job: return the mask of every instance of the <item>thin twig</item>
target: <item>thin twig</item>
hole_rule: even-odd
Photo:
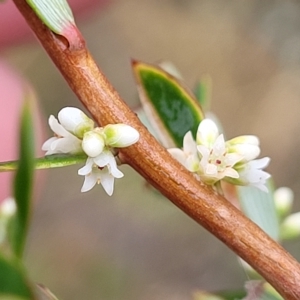
[[[128,148],[120,149],[120,157],[122,161],[128,163],[148,181],[177,206],[196,221],[222,241],[238,255],[247,262],[269,282],[273,285],[276,290],[286,299],[300,300],[300,266],[280,245],[275,242],[258,227],[221,196],[213,192],[211,188],[198,182],[191,174],[169,155],[167,151],[163,148],[140,122],[136,116],[127,106],[110,84],[105,76],[99,69],[85,46],[83,39],[81,45],[76,51],[72,51],[68,48],[68,44],[64,38],[55,35],[42,24],[24,0],[14,0],[15,3],[67,82],[98,123],[104,125],[111,123],[124,123],[130,125],[138,130],[141,136],[138,143]]]

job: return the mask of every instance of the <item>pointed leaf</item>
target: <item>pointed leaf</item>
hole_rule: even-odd
[[[11,222],[12,227],[11,234],[9,237],[11,241],[13,252],[19,257],[21,257],[23,252],[28,226],[30,210],[30,205],[32,190],[34,163],[34,140],[33,127],[30,110],[30,102],[26,100],[22,111],[20,127],[20,148],[18,169],[15,176],[14,185],[14,196],[17,206],[17,210],[12,223]]]
[[[156,131],[162,143],[165,147],[181,147],[183,143],[183,138],[186,133],[191,130],[195,138],[197,130],[199,124],[204,117],[200,106],[194,96],[190,91],[182,82],[159,67],[150,64],[134,61],[132,64],[135,77],[138,87],[139,94],[143,108],[151,124]]]

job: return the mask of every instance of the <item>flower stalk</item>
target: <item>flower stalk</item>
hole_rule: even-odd
[[[55,35],[42,24],[24,0],[14,0],[14,2],[29,24],[50,56],[77,96],[101,126],[109,124],[122,123],[127,124],[136,129],[140,134],[140,140],[130,147],[119,150],[119,156],[122,161],[130,165],[163,194],[188,215],[222,241],[237,254],[247,262],[268,281],[272,284],[277,291],[286,299],[296,300],[300,298],[300,285],[294,283],[300,282],[300,267],[297,261],[258,227],[225,199],[221,196],[216,194],[211,188],[204,184],[200,184],[192,175],[163,148],[140,122],[136,116],[126,105],[97,66],[83,43],[82,49],[75,51],[68,49],[66,42],[60,37]]]

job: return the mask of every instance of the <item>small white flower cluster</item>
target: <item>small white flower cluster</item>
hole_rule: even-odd
[[[191,131],[186,134],[183,141],[183,150],[176,148],[168,149],[172,156],[178,160],[182,164],[190,171],[194,173],[199,179],[207,184],[214,185],[221,180],[224,180],[237,185],[252,185],[266,192],[269,191],[265,185],[266,181],[270,176],[270,174],[262,170],[269,164],[270,158],[267,157],[255,160],[260,153],[259,142],[258,138],[252,135],[240,136],[225,142],[223,134],[220,134],[216,125],[211,119],[203,119],[198,128],[196,140],[194,140]]]
[[[65,107],[58,114],[58,121],[52,114],[49,119],[49,126],[56,135],[48,140],[42,145],[42,150],[46,151],[45,155],[49,155],[62,153],[69,154],[74,154],[85,153],[88,157],[85,166],[78,170],[78,175],[86,176],[81,191],[84,192],[88,191],[94,187],[96,183],[101,184],[108,195],[112,195],[114,186],[114,178],[120,178],[124,176],[122,172],[118,169],[115,157],[113,153],[115,148],[123,148],[131,145],[137,142],[139,138],[139,132],[130,126],[123,124],[111,124],[104,127],[94,127],[94,122],[89,118],[79,109],[72,107]]]

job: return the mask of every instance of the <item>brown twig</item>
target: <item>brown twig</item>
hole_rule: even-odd
[[[128,124],[140,131],[140,139],[138,143],[130,147],[120,150],[120,158],[131,166],[177,206],[196,221],[222,241],[238,255],[246,261],[270,283],[286,299],[300,300],[300,268],[298,263],[279,245],[221,196],[214,193],[212,189],[198,182],[192,175],[170,156],[166,150],[158,143],[123,101],[94,62],[82,39],[82,47],[72,52],[68,47],[68,43],[61,37],[55,35],[38,19],[25,0],[14,0],[15,4],[21,12],[36,35],[70,86],[98,123],[102,125],[110,123],[123,123]]]

